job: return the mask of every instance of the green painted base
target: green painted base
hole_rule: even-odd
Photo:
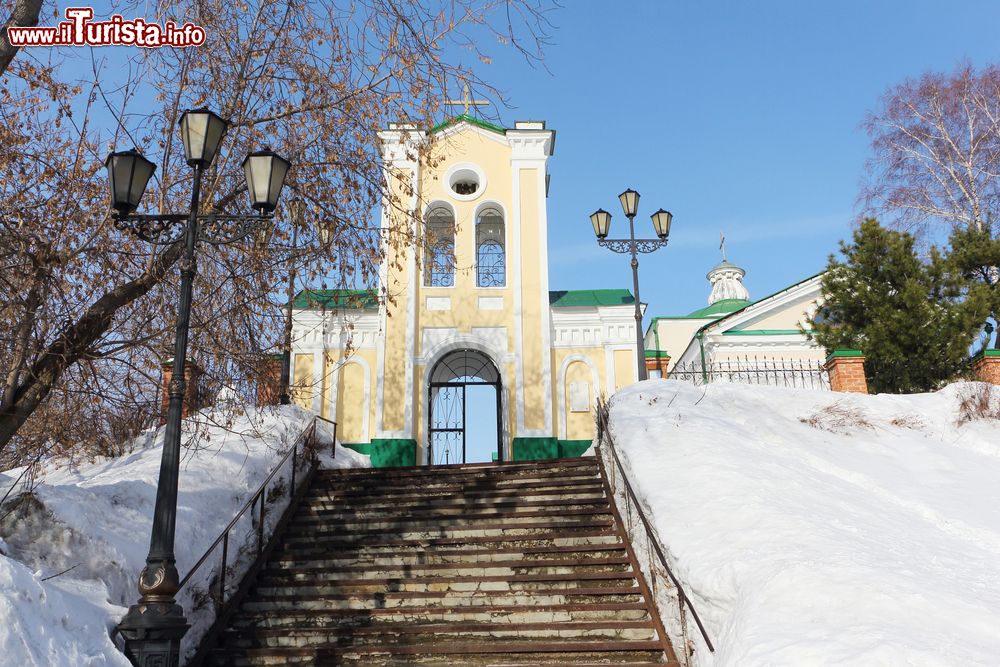
[[[415,439],[374,439],[369,443],[342,443],[345,447],[371,457],[372,467],[377,468],[411,466],[416,466],[416,453],[417,445]]]
[[[581,456],[593,444],[593,440],[558,440],[560,458],[577,457]]]
[[[537,437],[513,438],[513,461],[519,461],[574,457],[582,455],[593,442],[589,440],[559,440],[555,438]]]

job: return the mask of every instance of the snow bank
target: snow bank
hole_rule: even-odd
[[[132,454],[72,468],[45,467],[39,475],[33,499],[0,525],[0,656],[11,665],[129,665],[111,641],[110,632],[139,595],[134,584],[146,558],[163,438],[163,428],[139,437]],[[226,421],[220,414],[203,413],[198,420],[185,420],[183,439],[190,444],[181,454],[176,543],[177,568],[182,578],[279,461],[295,438],[308,426],[313,414],[293,406],[255,410],[226,424],[208,425],[215,419]],[[205,594],[220,557],[214,557],[178,595],[191,625],[183,649],[189,656],[213,619],[214,611]],[[370,465],[368,457],[338,446],[334,457],[324,453],[320,464],[326,467],[357,467]],[[288,499],[286,479],[284,493],[272,499],[265,514],[267,524],[275,523]],[[238,541],[229,548],[252,550],[249,518],[233,532]],[[0,473],[0,498],[15,481],[21,470]],[[317,430],[325,445],[331,444],[332,431],[321,421]],[[229,558],[247,562],[243,552]]]
[[[988,410],[995,418],[961,422],[960,400],[986,388],[976,383],[955,384],[933,394],[861,396],[795,389],[716,384],[706,389],[679,382],[651,380],[623,390],[612,398],[609,427],[636,491],[650,510],[672,567],[693,599],[717,649],[714,656],[699,648],[694,663],[714,666],[796,665],[1000,665],[1000,420],[1000,399],[994,394]]]

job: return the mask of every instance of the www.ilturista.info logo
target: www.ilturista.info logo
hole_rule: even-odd
[[[7,27],[8,39],[13,47],[48,46],[106,46],[121,45],[147,48],[201,46],[205,41],[205,29],[188,21],[179,27],[174,21],[168,21],[162,26],[156,23],[149,23],[142,19],[125,20],[121,15],[114,15],[107,21],[93,22],[94,10],[89,7],[72,7],[65,10],[66,21],[61,21],[56,27]]]

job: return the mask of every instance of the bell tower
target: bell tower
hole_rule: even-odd
[[[425,132],[400,125],[381,133],[389,199],[383,206],[383,229],[393,230],[403,224],[420,242],[414,247],[388,248],[379,277],[392,299],[379,310],[386,341],[377,361],[375,433],[378,439],[411,441],[416,445],[418,463],[432,463],[433,451],[442,451],[445,440],[435,428],[435,402],[448,382],[438,362],[461,351],[465,358],[484,358],[498,371],[498,429],[502,434],[497,458],[509,459],[514,438],[553,437],[551,330],[548,277],[546,187],[548,158],[552,155],[555,134],[541,122],[517,122],[513,128],[503,128],[463,113]]]

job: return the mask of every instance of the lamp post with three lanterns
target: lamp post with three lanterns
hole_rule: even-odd
[[[134,665],[178,665],[181,639],[189,627],[182,608],[174,600],[180,584],[174,554],[182,411],[186,387],[185,374],[193,284],[196,273],[196,245],[201,241],[219,245],[235,243],[270,224],[290,165],[288,161],[268,149],[251,153],[243,161],[246,184],[256,215],[199,214],[202,175],[216,157],[229,123],[213,112],[202,108],[183,112],[179,124],[186,162],[195,171],[188,213],[143,215],[134,213],[157,166],[134,149],[110,154],[106,161],[116,226],[154,244],[167,245],[184,242],[184,253],[180,261],[181,283],[174,342],[173,373],[169,387],[169,405],[157,488],[149,550],[145,566],[139,576],[138,587],[141,597],[117,627],[125,640],[126,655]]]
[[[633,277],[635,313],[637,368],[639,382],[647,378],[643,339],[641,302],[639,294],[638,261],[637,254],[642,253],[650,253],[667,245],[673,214],[661,208],[650,216],[658,239],[635,239],[634,220],[637,212],[640,195],[636,191],[629,189],[619,194],[619,199],[624,212],[629,221],[629,239],[608,239],[612,214],[602,209],[598,209],[590,217],[593,228],[599,244],[617,253],[631,253],[631,265]]]

